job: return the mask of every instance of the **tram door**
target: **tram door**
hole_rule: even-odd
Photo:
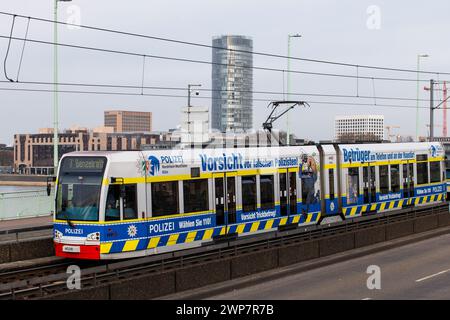
[[[220,173],[214,175],[215,200],[216,218],[216,226],[225,225],[236,223],[236,180],[235,175],[228,173]]]
[[[407,198],[414,197],[414,178],[413,163],[404,163],[403,166],[403,188],[404,198]]]
[[[369,162],[369,164],[367,167],[363,167],[363,193],[364,203],[369,204],[375,202],[376,202],[376,189],[375,170],[375,166],[371,166]]]
[[[293,171],[291,173],[288,169],[284,169],[279,173],[280,181],[279,187],[280,203],[280,212],[281,216],[286,216],[290,214],[297,214],[297,190],[296,181],[297,173]]]

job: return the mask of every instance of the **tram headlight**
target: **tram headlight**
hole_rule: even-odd
[[[57,239],[61,239],[63,237],[63,233],[57,230],[55,230],[54,234],[54,238]]]
[[[87,235],[87,241],[100,241],[100,232],[93,232],[95,233],[91,233]]]

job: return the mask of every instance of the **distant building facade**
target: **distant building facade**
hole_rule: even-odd
[[[126,150],[141,150],[143,145],[157,145],[161,142],[168,139],[167,134],[159,133],[121,133],[101,132],[109,129],[90,131],[84,128],[73,128],[57,135],[59,139],[58,150],[59,159],[65,153],[76,151],[103,151]],[[13,152],[14,172],[24,174],[53,174],[53,133],[26,134],[16,134],[14,137],[14,147]]]
[[[181,125],[181,143],[201,144],[209,140],[209,107],[194,106],[188,107],[182,108]]]
[[[335,116],[335,140],[339,142],[368,141],[384,141],[384,115],[352,115],[350,116]]]
[[[152,112],[125,111],[117,110],[113,110],[111,111],[104,111],[104,126],[113,128],[114,132],[118,133],[125,132],[152,132]]]
[[[4,144],[0,144],[0,174],[11,173],[13,172],[14,158],[14,149],[13,147],[9,147]]]
[[[213,47],[212,52],[212,102],[211,127],[222,132],[230,131],[235,132],[245,132],[252,129],[253,125],[253,97],[252,93],[253,89],[253,43],[252,39],[242,36],[229,35],[229,36],[214,37],[212,43]],[[230,50],[217,49],[219,48],[225,48]]]

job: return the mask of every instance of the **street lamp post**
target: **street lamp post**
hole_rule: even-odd
[[[57,47],[58,25],[57,21],[58,17],[58,2],[69,2],[73,0],[54,0],[54,125],[53,132],[54,130],[53,139],[53,145],[54,149],[53,156],[54,161],[53,164],[54,170],[54,174],[56,175],[58,164],[59,157],[58,154],[58,70]]]
[[[289,102],[290,98],[290,48],[291,38],[299,38],[302,36],[299,34],[294,34],[292,35],[288,35],[288,49],[287,68],[287,99]],[[287,135],[286,144],[290,146],[290,126],[289,113],[287,113],[287,131],[286,129]]]
[[[188,134],[191,135],[190,117],[191,99],[191,87],[201,87],[201,84],[188,84]]]
[[[419,139],[419,90],[420,84],[419,86],[420,76],[420,58],[426,58],[430,56],[427,54],[420,54],[418,55],[417,56],[417,92],[416,111],[416,141],[420,140]]]

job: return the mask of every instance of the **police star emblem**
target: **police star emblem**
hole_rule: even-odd
[[[137,227],[134,225],[130,225],[128,228],[128,236],[131,237],[135,237],[137,234]]]

